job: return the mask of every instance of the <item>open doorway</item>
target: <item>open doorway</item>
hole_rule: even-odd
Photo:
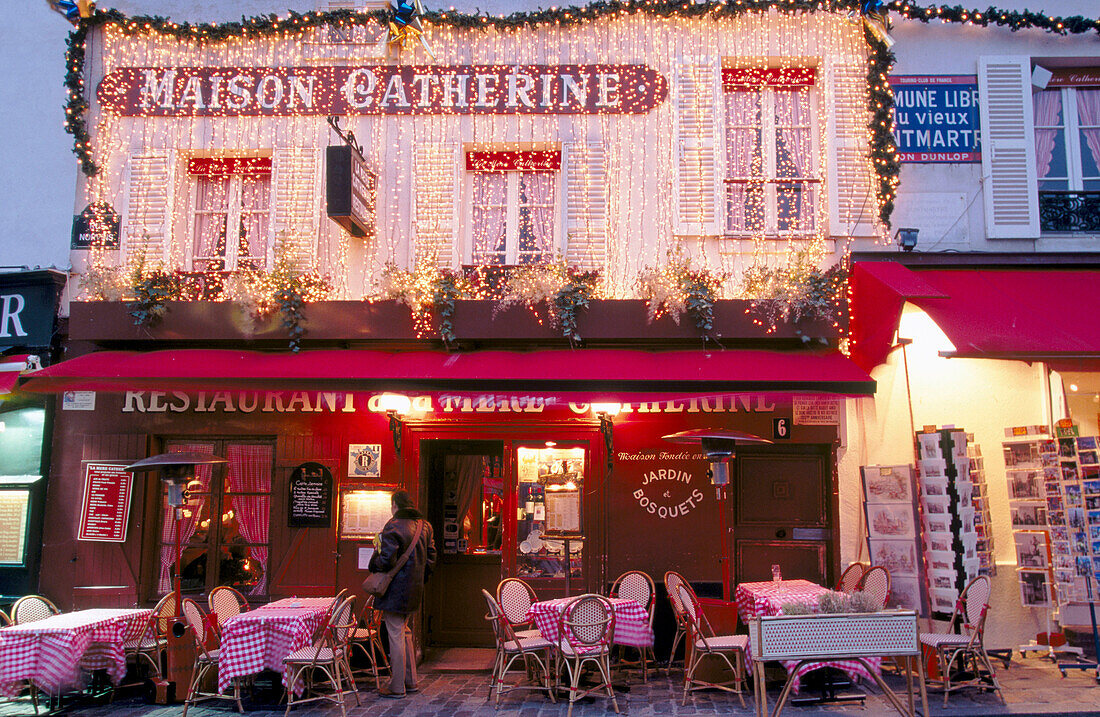
[[[424,487],[423,503],[425,517],[432,523],[439,559],[429,590],[425,630],[426,644],[444,646],[492,646],[492,629],[484,618],[486,607],[480,590],[493,592],[502,575],[502,545],[504,538],[504,512],[505,490],[504,446],[503,441],[423,440],[420,451],[420,484]]]

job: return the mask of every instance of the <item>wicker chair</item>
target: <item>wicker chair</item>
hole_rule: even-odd
[[[486,620],[490,621],[496,641],[496,654],[490,678],[490,692],[494,697],[494,709],[499,709],[499,702],[502,695],[515,690],[546,690],[551,702],[556,702],[555,687],[550,671],[552,644],[541,637],[521,637],[517,635],[502,608],[488,591],[482,590],[488,609]],[[541,683],[505,685],[504,677],[516,661],[522,657],[528,676],[538,674],[541,678]],[[539,669],[537,673],[533,670],[532,659]]]
[[[865,565],[857,562],[850,565],[843,571],[836,585],[835,591],[849,594],[856,591],[866,569]]]
[[[349,681],[350,690],[355,696],[357,705],[361,704],[348,661],[348,642],[355,627],[354,612],[354,597],[346,597],[331,611],[329,620],[320,637],[313,645],[298,650],[284,657],[284,668],[289,673],[286,716],[295,704],[317,701],[328,701],[339,704],[342,716],[346,717],[344,677]],[[312,673],[318,670],[324,674],[332,688],[332,692],[317,692],[313,690]],[[293,687],[298,680],[306,678],[308,690],[314,693],[310,696],[296,699]]]
[[[12,608],[11,617],[12,623],[18,625],[44,619],[61,612],[51,601],[44,597],[36,595],[27,595],[16,601]]]
[[[988,613],[991,588],[990,579],[984,575],[970,581],[961,594],[951,617],[947,633],[921,633],[919,637],[921,643],[935,651],[939,665],[941,679],[928,681],[943,689],[945,708],[951,692],[962,688],[973,687],[983,690],[994,690],[1005,701],[992,664],[984,646],[984,628]],[[953,674],[966,677],[953,681]],[[955,634],[955,629],[960,629],[962,634]]]
[[[685,578],[679,573],[672,571],[667,571],[664,576],[663,580],[676,622],[676,628],[667,665],[667,671],[671,671],[677,648],[680,642],[685,639],[687,627],[679,594],[679,589],[681,585],[685,586],[694,594],[693,590]],[[685,666],[686,662],[686,647],[685,649]]]
[[[684,691],[682,704],[686,704],[689,693],[694,690],[714,688],[736,693],[744,708],[745,660],[749,642],[747,635],[716,635],[702,611],[696,595],[687,585],[679,585],[678,590],[687,628],[687,654],[685,661]],[[695,672],[706,657],[716,657],[723,661],[734,674],[734,679],[728,682],[714,683],[698,679]],[[732,662],[731,655],[735,658]]]
[[[540,637],[539,633],[526,618],[527,613],[533,603],[537,601],[537,596],[529,584],[518,578],[508,578],[503,580],[497,585],[496,600],[513,628],[526,627],[527,629],[514,631],[520,637],[529,638]]]
[[[209,610],[216,615],[219,630],[228,619],[249,610],[248,600],[236,589],[226,586],[220,586],[212,589],[208,597]]]
[[[240,680],[233,679],[233,693],[228,695],[217,692],[205,692],[200,689],[204,678],[211,669],[217,670],[220,649],[211,650],[206,648],[207,633],[205,616],[200,605],[192,599],[186,598],[182,601],[182,610],[185,621],[193,636],[197,651],[193,668],[191,681],[184,706],[182,717],[185,717],[190,706],[197,703],[213,699],[231,700],[235,702],[239,712],[244,712],[240,697]]]
[[[620,712],[610,678],[610,648],[613,642],[615,615],[614,609],[608,599],[596,594],[586,594],[576,598],[566,606],[560,617],[555,674],[560,674],[563,664],[570,678],[567,717],[571,717],[574,702],[601,689],[611,701],[616,714]],[[578,687],[583,666],[587,663],[596,665],[602,679],[598,684],[582,691]]]
[[[156,633],[157,612],[155,609],[147,618],[129,620],[123,640],[123,653],[126,658],[134,658],[135,664],[140,663],[142,658],[148,662],[158,680],[161,676],[161,655],[164,648],[160,642]]]
[[[647,573],[640,571],[628,571],[619,576],[612,585],[610,596],[632,600],[640,604],[647,611],[650,630],[653,626],[656,598],[656,588],[653,580]],[[639,656],[638,662],[630,662],[620,659],[619,667],[629,667],[638,666],[642,670],[643,682],[648,682],[648,663],[655,660],[652,646],[637,648]]]
[[[859,582],[858,591],[862,592],[873,597],[877,606],[885,607],[889,599],[891,584],[890,573],[883,566],[872,566],[866,570]]]
[[[2,610],[0,610],[0,627],[8,626],[12,624],[11,618]]]
[[[349,653],[358,648],[366,657],[370,664],[369,668],[353,671],[353,677],[364,675],[373,675],[376,689],[380,689],[380,671],[388,673],[390,668],[386,653],[381,638],[380,632],[382,617],[381,611],[373,608],[374,596],[369,594],[366,599],[356,627],[352,632],[349,642]]]

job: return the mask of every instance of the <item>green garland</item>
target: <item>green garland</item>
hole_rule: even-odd
[[[438,282],[434,285],[432,295],[432,306],[439,319],[439,333],[446,346],[450,346],[457,338],[454,329],[455,301],[462,295],[462,290],[460,278],[455,272],[447,271],[441,273]]]
[[[566,273],[566,283],[554,294],[553,309],[560,324],[563,335],[572,345],[582,340],[578,330],[577,313],[582,309],[587,309],[590,304],[590,300],[597,295],[597,285],[600,275],[600,271],[582,271],[569,268]]]
[[[391,14],[387,10],[359,13],[347,10],[301,13],[291,11],[284,17],[272,14],[216,24],[177,23],[161,16],[127,16],[114,9],[104,11],[98,10],[89,18],[81,19],[75,31],[69,34],[66,56],[68,99],[65,108],[65,130],[74,136],[74,151],[86,176],[93,176],[100,171],[92,157],[90,136],[83,116],[88,107],[83,79],[86,35],[91,28],[114,24],[126,35],[159,34],[198,44],[215,44],[238,38],[246,39],[297,36],[325,24],[363,25],[379,23],[386,24]],[[603,18],[642,13],[667,18],[735,17],[745,13],[773,11],[778,3],[782,11],[797,14],[820,12],[859,12],[859,0],[721,0],[694,3],[689,0],[597,0],[585,6],[542,9],[499,16],[442,11],[427,11],[423,18],[432,25],[464,29],[499,30],[536,27],[544,24],[575,25]],[[874,52],[868,70],[873,135],[872,156],[879,179],[880,218],[888,225],[898,179],[899,167],[895,142],[890,131],[892,92],[882,77],[888,72],[893,58],[885,46],[874,38],[867,38]],[[991,7],[984,11],[946,6],[917,7],[895,0],[888,7],[906,18],[926,22],[933,20],[1005,27],[1013,30],[1037,28],[1063,35],[1100,32],[1100,20],[1081,16],[1053,17],[1033,11],[1006,11]]]

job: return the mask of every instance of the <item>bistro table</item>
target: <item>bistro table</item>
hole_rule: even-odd
[[[615,612],[613,643],[618,645],[634,647],[652,647],[654,643],[654,632],[649,623],[649,616],[645,608],[636,601],[624,598],[608,598]],[[543,638],[554,645],[558,644],[560,639],[560,619],[567,605],[574,601],[577,597],[568,597],[532,603],[526,615],[526,620],[534,622]]]
[[[313,643],[314,636],[333,606],[334,598],[285,598],[234,616],[226,620],[221,629],[218,677],[218,690],[226,691],[233,679],[256,674],[266,669],[283,673],[283,685],[300,695],[305,685],[301,678],[292,686],[287,683],[290,674],[285,671],[283,661],[286,656]]]
[[[750,618],[780,615],[783,605],[790,603],[798,603],[817,613],[819,596],[831,591],[807,580],[782,580],[778,584],[772,581],[741,583],[736,587],[735,600],[741,620],[747,624]],[[843,671],[853,679],[857,677],[873,680],[873,676],[861,662],[850,660],[800,662],[798,661],[782,661],[784,668],[793,675],[791,690],[799,692],[801,678],[809,672],[826,667],[833,667]],[[866,663],[878,673],[881,666],[881,658],[866,658]],[[751,661],[751,655],[746,656]]]
[[[126,673],[126,660],[123,646],[125,634],[134,620],[148,621],[154,610],[148,609],[89,609],[50,616],[41,620],[0,628],[0,694],[12,698],[18,695],[22,682],[29,681],[45,693],[56,696],[64,689],[80,684],[79,670],[105,669],[113,683],[117,685]]]

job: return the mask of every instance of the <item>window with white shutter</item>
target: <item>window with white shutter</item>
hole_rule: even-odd
[[[990,239],[1015,238],[1039,238],[1039,221],[1035,148],[1033,142],[1033,103],[1031,93],[1031,63],[1027,56],[987,56],[979,58],[979,88],[986,231]]]
[[[417,261],[429,259],[442,268],[450,268],[454,266],[457,230],[458,164],[458,147],[453,145],[428,144],[417,146],[414,161],[413,194],[414,254]]]
[[[844,56],[831,59],[826,68],[828,95],[830,99],[827,118],[829,143],[827,157],[829,228],[828,234],[835,237],[876,237],[878,223],[878,204],[875,191],[877,176],[869,159],[870,139],[868,124],[871,118],[867,107],[866,60],[859,56]]]
[[[319,220],[322,211],[320,186],[321,178],[321,161],[320,150],[311,147],[277,149],[273,154],[273,168],[272,179],[274,200],[273,215],[274,240],[271,244],[292,267],[303,271],[314,267],[317,257],[317,244],[319,232]]]
[[[470,263],[477,266],[534,264],[550,262],[558,252],[559,240],[561,154],[559,150],[513,151],[488,151],[470,151],[465,154],[465,167],[470,195],[468,224],[469,228]]]
[[[814,68],[723,68],[725,122],[724,221],[726,234],[780,238],[813,235],[818,228],[821,198],[815,112],[813,105]]]
[[[674,234],[684,236],[721,235],[723,231],[721,206],[723,192],[718,160],[722,155],[722,138],[719,129],[720,101],[720,65],[717,58],[682,59],[674,68],[673,98],[674,102],[674,180],[673,203]]]
[[[135,155],[130,158],[127,179],[126,211],[122,223],[122,254],[124,260],[141,258],[152,264],[164,263],[168,259],[172,233],[171,223],[174,197],[175,178],[174,153],[164,153]]]
[[[1097,231],[1100,227],[1100,78],[1093,80],[1091,74],[1082,74],[1097,84],[1092,86],[1064,86],[1035,92],[1033,96],[1034,122],[1034,141],[1041,231]]]
[[[270,243],[271,157],[197,157],[188,161],[187,174],[193,185],[194,195],[191,216],[191,269],[195,271],[234,271],[240,269],[260,269],[267,265]]]

